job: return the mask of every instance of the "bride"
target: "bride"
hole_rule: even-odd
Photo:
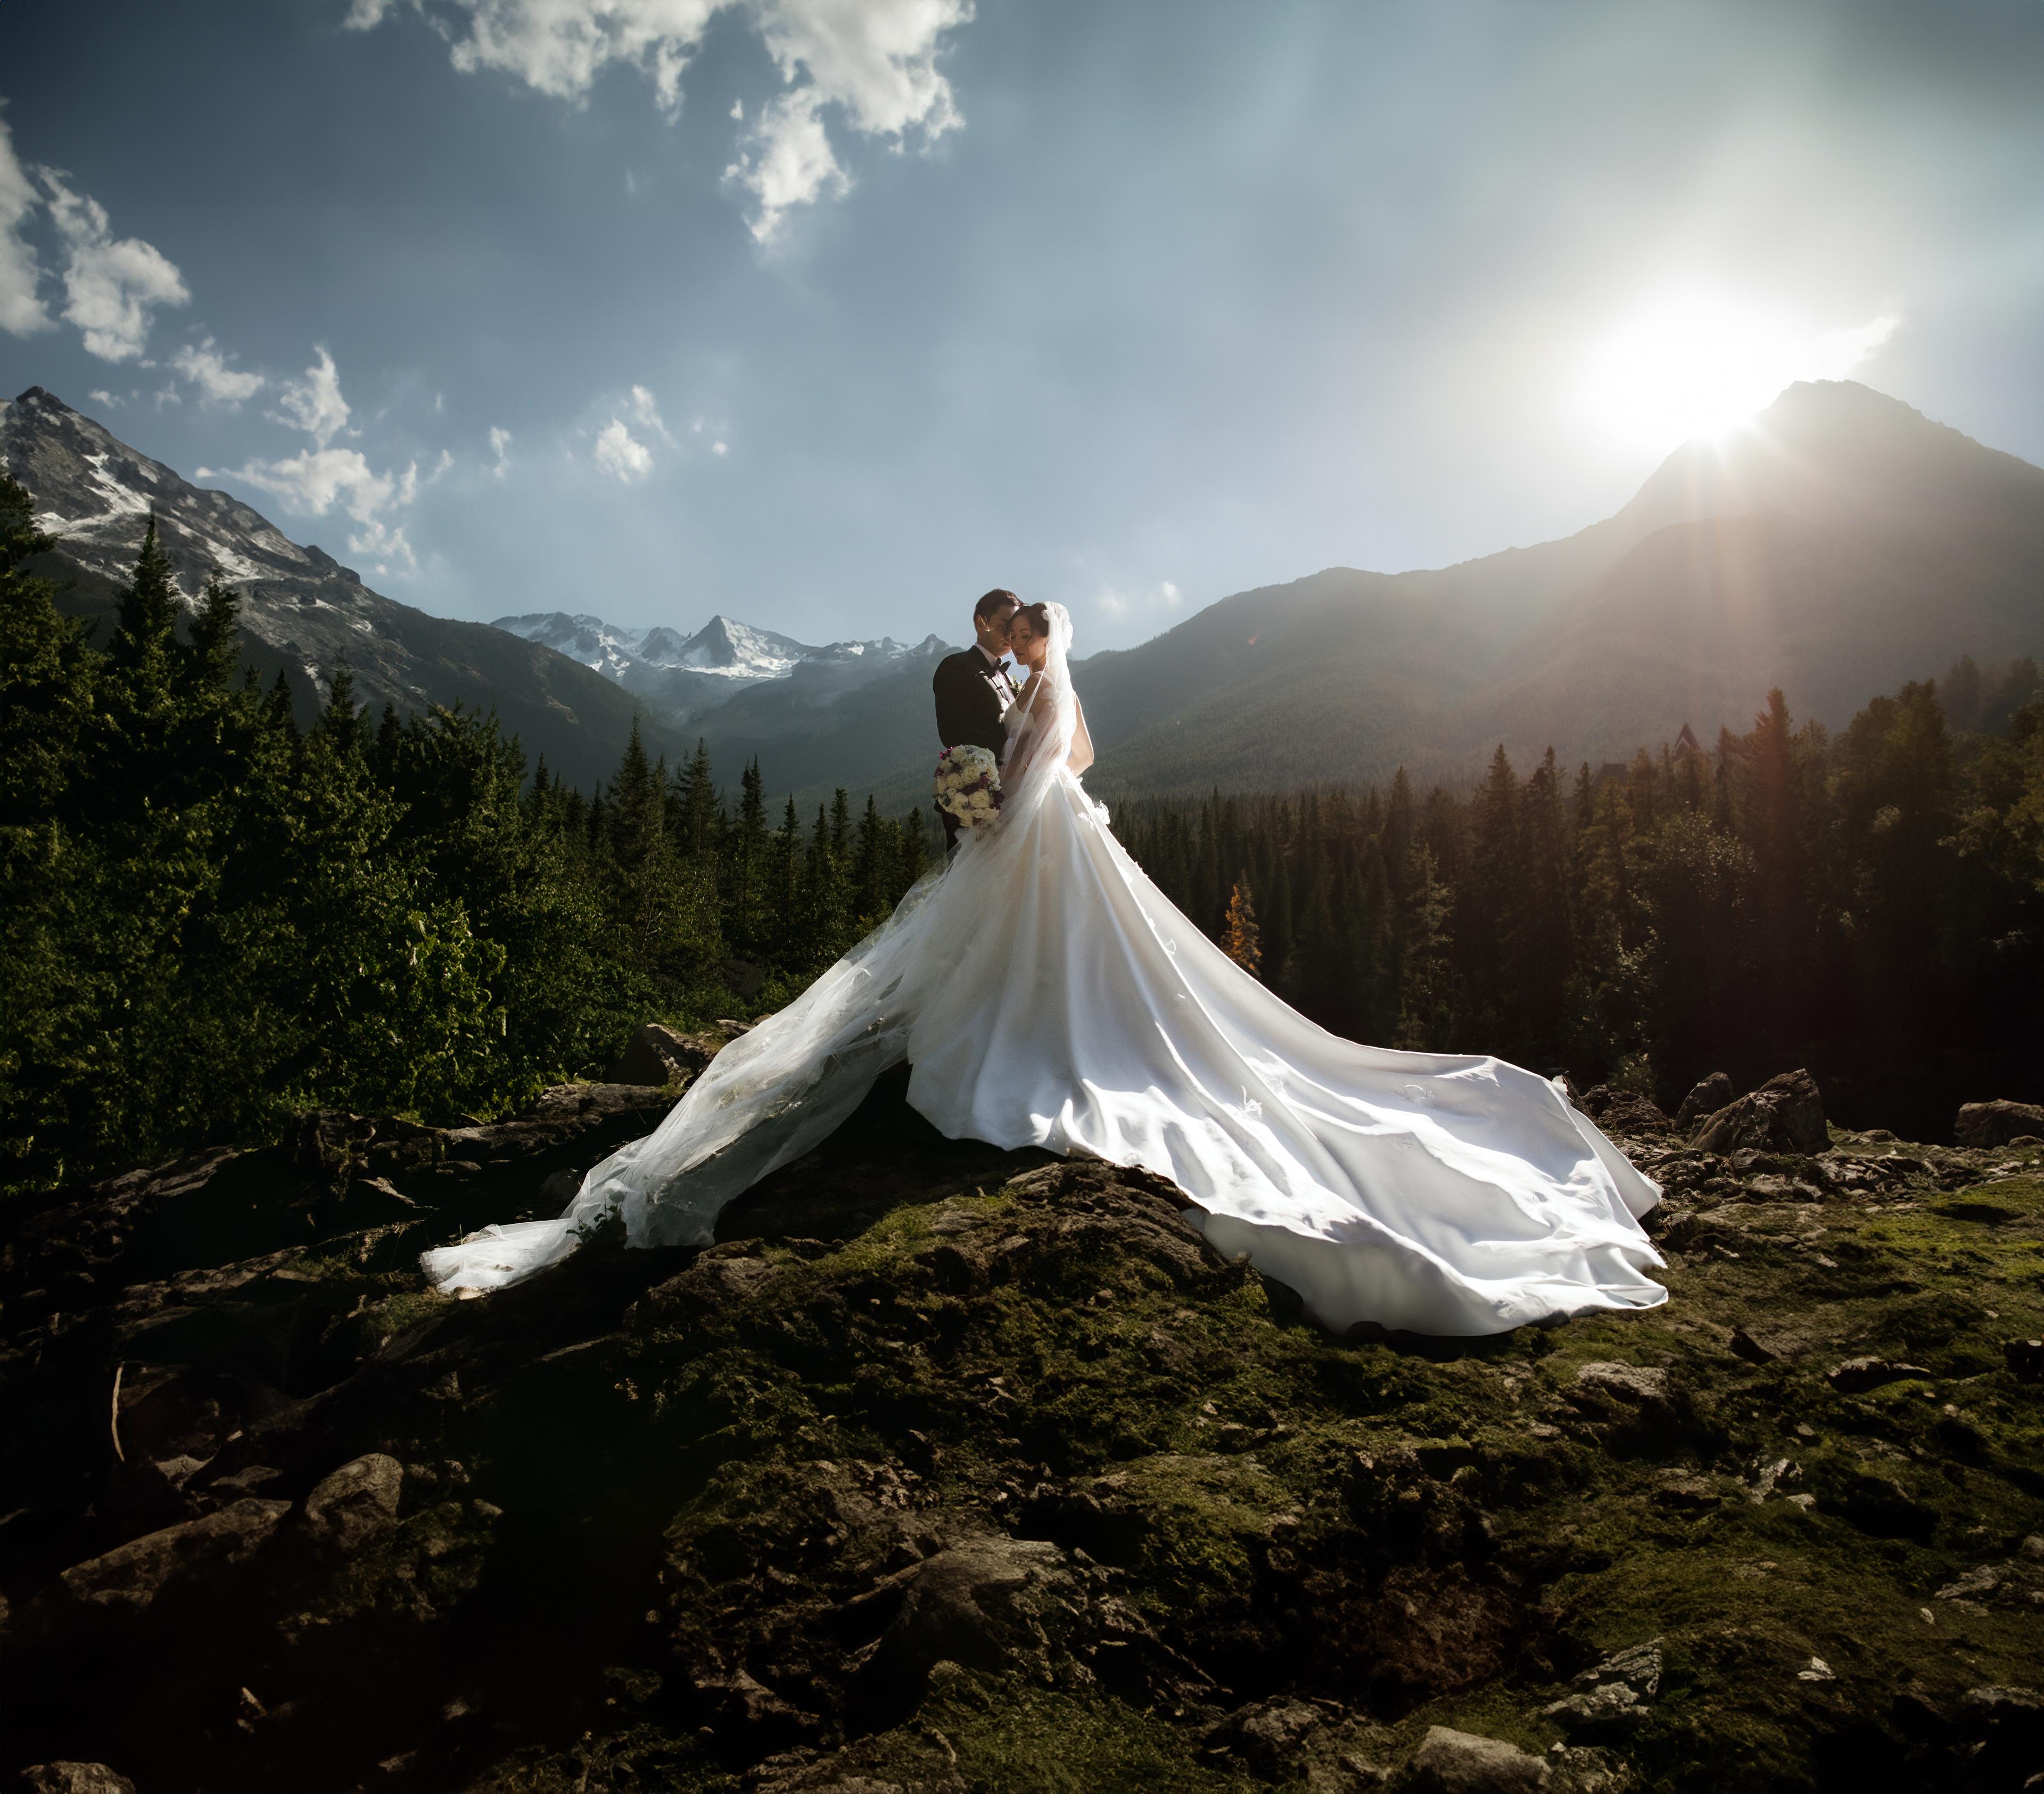
[[[909,1103],[946,1135],[1145,1167],[1175,1183],[1208,1239],[1294,1289],[1320,1323],[1338,1331],[1360,1321],[1435,1335],[1479,1335],[1592,1310],[1651,1308],[1666,1295],[1645,1273],[1662,1262],[1637,1222],[1660,1193],[1550,1081],[1493,1058],[1390,1051],[1350,1043],[1307,1020],[1234,962],[1170,905],[1121,847],[1078,780],[1093,755],[1067,666],[1071,624],[1061,605],[1019,611],[1011,644],[1031,678],[1005,716],[1004,805],[993,827],[966,831],[949,866],[920,881],[886,922],[786,1007],[722,1051],[655,1131],[597,1165],[558,1220],[491,1227],[422,1261],[440,1289],[479,1291],[513,1282],[567,1257],[586,1231],[615,1212],[634,1245],[709,1243],[721,1208],[761,1177],[813,1149],[852,1112],[880,1073],[908,1060]]]

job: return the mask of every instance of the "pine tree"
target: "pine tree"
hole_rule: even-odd
[[[675,832],[681,850],[693,859],[707,859],[716,855],[720,812],[718,797],[713,782],[711,763],[706,742],[700,736],[693,755],[675,781],[680,807]]]
[[[770,894],[769,840],[761,773],[756,757],[743,770],[739,813],[724,841],[725,873],[719,885],[724,912],[724,932],[739,954],[754,958],[765,958],[773,948],[781,917]]]
[[[169,562],[159,545],[155,517],[151,514],[130,582],[117,599],[117,625],[111,647],[112,657],[120,667],[133,669],[157,662],[156,678],[162,678],[175,640],[175,627],[180,605]]]
[[[1393,1045],[1403,1050],[1442,1051],[1450,1047],[1456,1004],[1450,920],[1454,895],[1437,878],[1432,852],[1424,840],[1416,836],[1409,848],[1405,885],[1408,893],[1400,1007]]]
[[[1248,876],[1245,870],[1235,881],[1227,910],[1222,945],[1228,957],[1253,976],[1258,974],[1262,960],[1262,948]]]
[[[87,645],[83,625],[57,612],[56,582],[28,572],[26,563],[55,547],[55,539],[36,528],[30,495],[17,482],[0,472],[0,829],[9,830],[9,853],[26,847],[12,830],[37,831],[56,818],[60,798],[80,772],[77,754],[80,732],[90,716],[98,657]]]
[[[294,696],[284,671],[280,667],[268,692],[265,702],[265,716],[269,724],[279,732],[287,733],[295,739],[298,732],[295,724]]]
[[[239,658],[236,637],[240,605],[236,594],[215,570],[209,574],[198,614],[190,627],[188,653],[193,683],[199,688],[225,690],[232,683]]]
[[[897,903],[923,875],[928,852],[927,822],[923,812],[916,809],[904,818],[899,828],[893,901]]]
[[[1270,855],[1270,867],[1267,882],[1263,938],[1266,982],[1281,985],[1287,975],[1293,943],[1291,923],[1293,905],[1291,880],[1282,830],[1285,811],[1281,805],[1278,809],[1278,827],[1273,831],[1277,836]]]
[[[785,963],[798,964],[807,962],[809,943],[801,904],[803,852],[801,826],[797,807],[792,795],[786,801],[782,825],[774,839],[769,857],[774,955]]]
[[[352,759],[365,756],[371,743],[365,720],[366,709],[357,705],[352,670],[344,661],[332,675],[328,701],[315,724],[313,732],[326,742],[336,755]]]
[[[870,795],[859,828],[853,857],[851,881],[855,893],[855,906],[859,920],[867,926],[874,925],[891,908],[896,852],[892,827],[881,818],[874,799]]]

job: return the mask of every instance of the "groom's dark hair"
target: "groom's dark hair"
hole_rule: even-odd
[[[1003,589],[994,589],[984,594],[975,604],[974,613],[976,620],[986,620],[1005,606],[1020,606],[1020,599],[1014,592]]]

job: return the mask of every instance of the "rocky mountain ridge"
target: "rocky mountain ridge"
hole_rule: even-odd
[[[1214,1253],[1155,1179],[937,1138],[886,1084],[827,1145],[734,1204],[708,1250],[632,1251],[602,1236],[547,1277],[470,1302],[425,1292],[415,1253],[482,1221],[553,1209],[588,1164],[651,1125],[718,1043],[665,1037],[629,1065],[667,1085],[564,1086],[510,1123],[438,1129],[386,1119],[317,1114],[269,1150],[203,1153],[10,1214],[0,1277],[0,1393],[11,1450],[0,1470],[0,1667],[12,1694],[7,1753],[40,1788],[751,1789],[766,1794],[962,1794],[965,1789],[1370,1790],[2016,1790],[2043,1768],[2044,1158],[2034,1140],[1953,1150],[1831,1128],[1806,1074],[1746,1093],[1701,1085],[1679,1124],[1640,1098],[1600,1089],[1581,1098],[1667,1193],[1650,1225],[1669,1261],[1666,1308],[1465,1342],[1321,1334],[1282,1287]],[[2004,1139],[2027,1120],[1997,1110],[1971,1124]]]
[[[1796,714],[1841,727],[1875,694],[1942,673],[1965,654],[1983,664],[2044,655],[2044,471],[1981,444],[1865,386],[1837,382],[1797,384],[1732,436],[1678,449],[1617,513],[1569,537],[1433,570],[1385,574],[1339,567],[1222,598],[1146,644],[1080,658],[1073,667],[1099,758],[1088,785],[1104,796],[1291,789],[1311,783],[1386,780],[1400,763],[1423,782],[1473,777],[1500,740],[1523,768],[1552,745],[1566,764],[1620,759],[1673,738],[1685,722],[1708,743],[1722,723],[1742,732],[1773,686],[1782,686]],[[736,706],[705,726],[713,750],[759,756],[770,785],[809,799],[834,782],[870,785],[889,799],[910,800],[923,778],[928,731],[912,745],[895,719],[927,711],[926,672],[906,670],[799,730]]]
[[[613,774],[640,707],[632,697],[584,665],[486,625],[439,618],[379,594],[319,547],[294,544],[260,513],[224,492],[202,488],[133,449],[40,387],[0,406],[0,465],[31,493],[40,526],[59,539],[44,570],[65,584],[60,607],[96,621],[102,643],[152,514],[184,601],[193,605],[214,567],[240,594],[241,655],[266,681],[284,675],[302,723],[324,702],[334,670],[344,661],[353,671],[359,697],[378,709],[386,701],[409,714],[435,703],[494,709],[528,754],[586,789]],[[651,723],[654,751],[678,754],[682,742]]]
[[[907,660],[949,651],[934,633],[912,647],[887,637],[812,645],[717,614],[690,635],[661,625],[630,630],[591,615],[551,612],[498,618],[491,626],[555,649],[646,700],[662,719],[678,727],[764,682],[793,681],[805,701],[822,702],[887,674]]]
[[[1873,696],[1971,656],[1983,665],[2044,655],[2044,473],[1852,382],[1799,384],[1736,435],[1677,451],[1619,513],[1570,537],[1437,570],[1386,574],[1341,568],[1225,597],[1139,648],[1093,655],[1074,667],[1100,759],[1089,782],[1105,797],[1274,789],[1385,778],[1401,763],[1423,781],[1470,775],[1500,740],[1523,763],[1553,745],[1566,762],[1623,758],[1689,725],[1707,740],[1721,721],[1742,730],[1771,686],[1782,686],[1796,713],[1840,725]],[[874,793],[890,812],[924,804],[935,736],[928,683],[942,642],[805,644],[719,617],[696,632],[629,631],[565,612],[505,617],[498,628],[438,620],[375,594],[318,549],[297,547],[247,505],[190,486],[36,388],[0,413],[0,455],[63,536],[55,570],[73,581],[73,608],[104,617],[153,504],[187,590],[218,563],[248,597],[244,651],[267,677],[282,669],[309,709],[329,667],[346,655],[371,701],[494,703],[528,747],[585,789],[611,774],[634,714],[670,762],[701,735],[723,774],[757,757],[767,788],[811,805],[838,787]]]

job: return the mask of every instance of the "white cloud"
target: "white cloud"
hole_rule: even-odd
[[[73,192],[66,184],[63,171],[44,167],[36,171],[48,195],[51,213],[65,248],[66,319],[81,328],[86,351],[104,359],[119,363],[141,356],[156,307],[186,304],[190,296],[179,270],[153,246],[136,238],[113,239],[106,210],[91,198]]]
[[[756,241],[767,244],[778,234],[786,212],[794,206],[812,204],[825,197],[839,197],[849,190],[851,179],[837,160],[820,114],[823,99],[815,87],[805,87],[777,97],[765,107],[749,136],[750,148],[725,169],[725,178],[749,190],[757,203],[749,228]]]
[[[186,345],[171,358],[170,365],[195,385],[205,402],[236,409],[267,384],[263,375],[229,367],[229,357],[217,350],[209,335],[197,345]]]
[[[508,449],[513,439],[511,432],[494,425],[488,432],[488,442],[494,459],[494,474],[500,479],[505,477],[508,465]]]
[[[661,417],[653,394],[644,386],[635,384],[630,390],[631,409],[633,416],[641,424],[655,432],[672,446],[675,440]]]
[[[716,440],[711,444],[711,451],[713,455],[721,457],[728,454],[728,444],[722,440]]]
[[[374,471],[359,450],[321,447],[280,460],[252,461],[240,469],[198,471],[198,478],[232,477],[277,495],[292,512],[307,516],[323,516],[337,507],[359,522],[370,524],[394,501],[409,501],[409,490],[402,490],[399,479]],[[404,485],[416,488],[415,472]]]
[[[452,60],[463,72],[486,67],[509,73],[542,93],[579,104],[585,103],[597,79],[613,62],[636,66],[651,77],[659,106],[670,117],[679,112],[682,77],[711,19],[732,0],[456,0],[469,14],[468,30],[453,40]],[[356,29],[370,29],[389,11],[388,0],[359,0],[348,22]]]
[[[96,389],[89,391],[88,397],[94,401],[108,407],[117,407],[122,402],[117,396],[106,390]]]
[[[592,458],[600,470],[628,484],[651,473],[654,464],[650,448],[633,436],[622,420],[614,416],[597,434]]]
[[[756,240],[766,243],[777,235],[787,209],[848,190],[851,179],[838,162],[820,119],[824,106],[838,106],[856,132],[891,140],[898,149],[912,129],[930,143],[962,123],[949,83],[936,66],[945,33],[970,21],[972,0],[755,0],[763,36],[791,90],[767,106],[750,136],[749,147],[727,171],[727,176],[751,193],[758,204],[750,226]]]
[[[350,532],[346,542],[352,554],[371,559],[373,574],[386,577],[394,570],[414,574],[418,567],[417,558],[402,528],[392,528],[380,521],[372,521],[363,531]]]
[[[586,104],[597,79],[615,63],[636,67],[651,78],[659,109],[671,118],[681,109],[682,76],[713,17],[728,11],[744,15],[760,33],[789,90],[767,103],[747,131],[727,176],[755,202],[750,228],[762,243],[774,238],[788,209],[848,190],[851,179],[838,160],[822,116],[834,107],[854,133],[891,140],[897,148],[912,129],[931,142],[961,123],[952,90],[936,64],[946,34],[972,19],[972,0],[453,0],[467,15],[466,29],[451,33],[455,66],[467,72],[486,67],[509,74],[539,91],[579,106]],[[391,0],[355,0],[345,23],[355,29],[372,29],[392,11]],[[747,109],[736,100],[730,116],[743,123]]]
[[[363,527],[347,539],[351,552],[373,559],[377,574],[417,571],[417,559],[402,528],[392,524],[386,513],[412,505],[422,483],[417,462],[409,462],[402,474],[378,472],[359,450],[332,446],[332,438],[345,428],[352,410],[342,394],[331,352],[321,345],[302,380],[285,382],[280,394],[281,412],[271,413],[274,420],[312,436],[315,446],[292,456],[269,461],[254,460],[225,474],[277,496],[288,511],[317,517],[337,509]],[[452,462],[445,450],[424,483],[432,483]],[[221,477],[202,467],[199,478]]]
[[[0,328],[22,337],[55,327],[39,293],[42,273],[35,250],[19,233],[22,225],[40,202],[36,190],[17,159],[4,117],[0,115]]]
[[[306,370],[303,380],[286,384],[279,398],[283,415],[272,414],[273,417],[311,434],[322,449],[346,426],[352,410],[340,392],[336,366],[329,352],[321,345],[316,348],[317,361]]]

